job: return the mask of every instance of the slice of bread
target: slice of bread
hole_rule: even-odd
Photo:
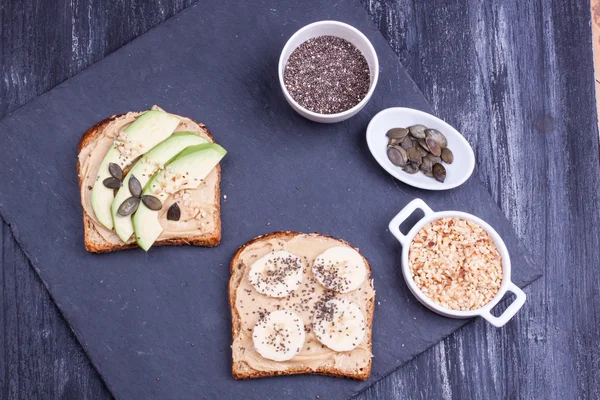
[[[334,241],[335,246],[351,246],[346,241],[317,233],[308,234],[287,231],[285,232],[277,232],[257,237],[239,248],[231,261],[230,270],[231,276],[228,289],[232,320],[232,374],[235,379],[247,379],[283,375],[306,374],[314,374],[361,380],[366,380],[371,374],[372,325],[375,300],[371,277],[371,268],[367,259],[363,256],[364,261],[367,268],[367,278],[358,290],[372,290],[373,295],[363,303],[359,305],[364,314],[366,326],[366,332],[364,341],[360,344],[369,355],[361,364],[343,365],[343,362],[323,362],[316,366],[311,366],[301,360],[296,361],[299,357],[295,357],[281,364],[281,368],[254,368],[240,356],[236,354],[236,349],[240,348],[245,353],[250,351],[255,359],[263,359],[255,350],[252,344],[247,347],[236,346],[236,341],[241,341],[244,333],[243,320],[236,306],[236,301],[238,289],[250,267],[241,260],[246,250],[260,246],[273,239],[285,241],[303,235],[315,240],[327,240]],[[316,346],[323,347],[314,336],[305,346]],[[353,351],[344,353],[333,353],[342,358]],[[302,258],[306,256],[297,250],[293,253]],[[258,296],[264,296],[257,292],[253,292]],[[276,362],[267,361],[272,365]],[[308,259],[309,264],[314,260]],[[307,342],[310,337],[307,333]]]
[[[186,245],[212,247],[219,245],[221,238],[220,195],[220,165],[217,165],[211,174],[216,173],[216,178],[214,188],[214,201],[213,206],[215,209],[213,216],[213,229],[208,232],[202,232],[197,235],[160,239],[155,242],[153,246]],[[99,230],[105,228],[99,228],[84,208],[83,213],[84,235],[84,242],[86,250],[93,253],[106,253],[138,247],[135,241],[130,240],[129,242],[125,243],[121,241],[109,241],[105,239]],[[84,133],[78,145],[78,152],[80,153],[97,138],[101,135],[109,124],[125,114],[115,115],[96,124]],[[199,135],[205,138],[214,143],[213,137],[203,124],[186,119],[188,123],[192,123],[196,125]],[[77,168],[80,190],[85,181],[85,177],[81,175],[82,169],[81,160],[79,159],[77,164]]]

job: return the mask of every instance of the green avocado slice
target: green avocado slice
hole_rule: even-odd
[[[164,169],[153,176],[143,190],[143,195],[151,195],[157,197],[163,205],[169,196],[181,190],[197,188],[226,154],[226,150],[214,143],[208,143],[187,147],[170,163]],[[137,245],[147,252],[163,231],[159,218],[160,211],[151,210],[141,202],[132,219]]]
[[[131,215],[123,216],[118,214],[119,206],[128,198],[132,196],[129,187],[129,181],[133,175],[139,181],[142,188],[144,187],[155,173],[160,170],[179,153],[187,147],[209,142],[197,134],[192,132],[179,132],[173,134],[164,141],[157,145],[138,160],[125,177],[123,181],[123,186],[118,190],[111,207],[112,218],[114,223],[114,230],[123,242],[127,242],[134,232],[133,224]]]
[[[125,129],[120,137],[116,139],[101,163],[91,192],[91,205],[98,221],[108,229],[113,230],[113,221],[111,211],[111,205],[114,199],[114,189],[105,187],[103,181],[111,176],[109,172],[109,163],[116,163],[123,169],[127,168],[136,158],[150,150],[171,135],[180,123],[178,118],[163,111],[155,110],[150,110],[140,116]]]

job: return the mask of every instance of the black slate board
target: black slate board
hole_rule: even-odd
[[[514,280],[522,286],[539,276],[539,271],[523,251],[498,208],[475,177],[460,188],[446,193],[428,193],[404,186],[380,169],[367,150],[363,133],[369,120],[380,109],[398,105],[428,110],[427,104],[359,5],[347,0],[335,3],[312,1],[280,9],[276,1],[250,5],[207,1],[185,11],[75,77],[13,113],[0,123],[0,170],[6,178],[0,197],[0,211],[114,395],[120,398],[286,398],[299,397],[346,398],[466,323],[433,315],[417,303],[407,291],[399,272],[400,247],[385,229],[390,218],[414,196],[422,197],[435,209],[460,209],[486,218],[503,236],[512,254]],[[230,376],[230,321],[226,293],[229,260],[237,247],[258,234],[284,229],[320,232],[342,237],[359,247],[372,263],[378,302],[375,316],[373,377],[366,383],[322,377],[287,377],[235,383]],[[206,123],[229,153],[223,163],[223,242],[217,249],[167,248],[94,256],[84,252],[75,162],[76,146],[82,131],[110,114],[146,108],[154,104]],[[356,25],[370,38],[378,52],[381,65],[380,83],[368,107],[350,121],[332,126],[314,124],[300,118],[286,104],[277,85],[276,66],[279,52],[289,36],[306,23],[330,17]]]

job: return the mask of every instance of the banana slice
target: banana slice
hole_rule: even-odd
[[[249,274],[249,281],[255,287],[258,292],[268,296],[277,298],[286,297],[292,292],[299,287],[303,278],[303,265],[302,260],[298,256],[286,251],[276,251],[263,256],[252,264]]]
[[[347,293],[356,289],[361,285],[366,278],[367,272],[363,257],[354,249],[349,247],[337,246],[328,249],[317,257],[313,263],[312,272],[319,282],[325,287],[340,293]]]
[[[365,322],[362,312],[356,304],[347,300],[335,298],[321,305],[315,314],[313,321],[313,329],[319,341],[331,349],[338,352],[350,351],[363,342],[365,334]]]
[[[270,313],[259,321],[255,326],[253,332],[253,341],[255,348],[260,355],[265,358],[276,361],[284,361],[292,359],[298,353],[299,353],[305,342],[305,335],[304,324],[301,317],[292,311],[286,310],[278,310]]]

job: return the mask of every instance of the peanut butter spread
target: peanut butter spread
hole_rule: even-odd
[[[215,168],[198,188],[177,192],[166,200],[159,214],[160,223],[164,229],[157,240],[190,236],[197,236],[203,233],[212,231],[215,226],[215,189],[217,185],[218,174]],[[126,129],[142,112],[130,112],[111,121],[102,132],[85,146],[79,154],[80,177],[82,184],[80,188],[81,194],[82,207],[92,221],[99,234],[109,243],[118,244],[122,242],[115,232],[107,229],[97,220],[91,205],[91,189],[93,185],[100,165],[118,135]],[[174,132],[190,131],[198,133],[198,135],[212,141],[195,122],[187,118],[175,115],[181,121]],[[169,221],[166,217],[167,210],[174,202],[178,202],[181,212],[180,221]],[[156,105],[152,110],[161,110]],[[132,236],[128,242],[129,243],[134,241]]]
[[[332,247],[346,245],[336,239],[314,234],[303,234],[286,239],[275,238],[255,242],[246,247],[242,252],[234,275],[239,283],[235,296],[235,308],[241,320],[241,326],[233,340],[232,351],[233,362],[244,362],[253,369],[259,371],[281,371],[291,368],[306,368],[314,370],[320,367],[334,367],[342,369],[354,369],[358,371],[367,366],[372,357],[370,339],[370,334],[365,335],[365,340],[350,352],[337,352],[320,343],[312,329],[313,316],[318,303],[333,296],[352,301],[358,305],[367,322],[367,332],[372,330],[366,310],[375,294],[372,280],[368,277],[357,290],[343,294],[335,293],[319,284],[312,272],[312,264],[319,254]],[[302,317],[305,326],[306,338],[303,349],[289,361],[278,362],[263,358],[254,348],[252,336],[253,329],[261,315],[279,309],[292,310]],[[254,261],[271,252],[281,250],[286,250],[302,258],[304,276],[301,284],[292,294],[285,298],[273,298],[259,293],[249,281],[248,274]]]

